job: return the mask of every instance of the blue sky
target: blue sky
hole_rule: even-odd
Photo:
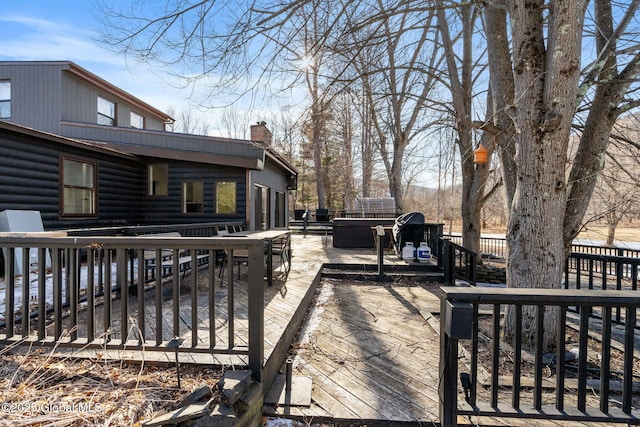
[[[161,75],[146,64],[138,64],[103,48],[95,40],[95,32],[98,27],[97,10],[91,0],[28,0],[16,1],[2,0],[0,4],[0,60],[70,60],[115,85],[131,93],[135,96],[166,112],[172,106],[177,112],[190,107],[191,89],[179,89],[169,81],[170,77],[165,74]],[[220,111],[207,113],[206,119],[213,122]],[[112,3],[129,3],[130,0],[113,0]]]

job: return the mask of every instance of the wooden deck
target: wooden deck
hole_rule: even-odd
[[[288,354],[294,358],[293,374],[312,378],[311,407],[265,407],[265,415],[294,417],[308,421],[326,421],[350,424],[407,423],[421,426],[438,424],[439,330],[435,313],[439,313],[438,287],[433,284],[402,281],[391,283],[325,278],[315,288],[321,267],[324,263],[375,264],[377,254],[371,249],[333,249],[330,236],[293,234],[292,239],[292,264],[287,281],[277,280],[273,286],[265,290],[265,362],[279,359],[273,356]],[[521,421],[510,419],[470,419],[460,417],[459,425],[535,425],[539,426],[590,425],[586,423],[569,423],[545,421]],[[204,354],[183,362],[212,363],[230,366],[247,365],[243,357],[228,358]],[[183,281],[188,292],[180,297],[181,321],[189,326],[191,311],[190,276],[186,276]],[[234,294],[236,307],[246,304],[246,266],[239,279],[235,276]],[[166,314],[166,340],[177,335],[185,339],[184,345],[188,345],[191,333],[186,327],[175,334],[170,323],[173,315]],[[225,300],[221,298],[216,310],[216,330],[227,328]],[[206,337],[208,313],[205,300],[200,304],[203,332],[200,336]],[[391,252],[385,255],[385,264],[405,264]],[[235,325],[236,332],[246,330],[246,320],[238,316]],[[166,313],[171,313],[174,302],[169,299],[166,303]],[[135,297],[129,299],[133,315],[136,309]],[[292,328],[306,316],[302,329]],[[315,296],[308,313],[306,307],[314,292]],[[150,312],[145,314],[151,325],[154,314]],[[228,292],[228,288],[220,287],[215,294]],[[165,362],[172,362],[174,358],[163,355]],[[291,341],[297,332],[293,346],[283,345]],[[152,360],[151,355],[145,354],[145,360]],[[123,358],[123,352],[113,357]]]
[[[440,310],[437,285],[426,283],[378,283],[324,278],[320,283],[313,305],[300,333],[290,352],[293,358],[293,374],[312,378],[311,407],[275,407],[267,415],[293,417],[301,420],[319,422],[325,421],[360,425],[364,424],[389,425],[404,423],[417,426],[438,425],[438,409],[439,323],[436,317]],[[371,249],[334,249],[324,236],[294,236],[292,243],[294,250],[293,269],[311,267],[311,262],[356,264],[361,263],[376,264],[376,255]],[[606,425],[601,423],[584,423],[553,421],[458,417],[459,425],[522,426],[536,425],[544,427]],[[386,253],[385,264],[404,264],[393,254]]]

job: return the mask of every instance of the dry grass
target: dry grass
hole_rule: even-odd
[[[181,365],[181,389],[177,389],[177,378],[175,367],[162,367],[145,364],[128,364],[118,361],[54,357],[51,349],[40,349],[33,349],[25,354],[11,354],[11,349],[3,349],[0,353],[0,398],[2,405],[0,412],[0,426],[87,426],[91,425],[118,426],[136,425],[140,420],[148,418],[156,411],[174,409],[189,393],[206,385],[213,388],[221,376],[220,370],[185,365]]]

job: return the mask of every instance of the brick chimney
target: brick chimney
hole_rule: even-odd
[[[271,145],[272,141],[272,134],[266,126],[266,122],[262,121],[250,126],[250,132],[251,136],[250,137],[251,141],[257,141],[265,143],[267,145]]]

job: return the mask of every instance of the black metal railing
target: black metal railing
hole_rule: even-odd
[[[444,275],[444,283],[454,286],[457,280],[462,280],[472,285],[476,285],[476,275],[477,255],[473,252],[455,243],[448,239],[439,238],[437,247],[438,266],[443,269]]]
[[[106,350],[131,350],[155,352],[186,353],[194,357],[205,354],[215,357],[237,357],[246,361],[256,380],[260,380],[264,356],[264,266],[265,244],[263,240],[250,237],[115,237],[105,236],[49,237],[45,235],[17,237],[6,234],[0,238],[0,247],[5,252],[4,301],[4,326],[0,328],[0,346],[19,344]],[[233,262],[227,263],[227,279],[223,284],[215,265],[216,256],[225,251],[232,260],[234,250],[247,253],[248,272],[246,298],[243,304],[237,304]]]
[[[441,290],[440,379],[440,424],[450,426],[457,426],[457,415],[500,417],[574,421],[639,423],[640,419],[633,400],[633,384],[639,373],[634,363],[634,328],[640,303],[640,293],[629,291],[610,292],[597,290],[456,288],[444,286]],[[546,355],[543,350],[543,335],[546,313],[556,313],[555,330],[555,352]],[[525,343],[522,331],[523,311],[530,313],[537,329],[530,353],[524,351]],[[509,342],[501,341],[501,325],[507,312],[514,313],[514,335]],[[459,344],[465,344],[470,353],[467,369],[459,375]],[[625,323],[615,326],[612,321],[613,312],[619,309],[625,313]],[[599,307],[603,314],[602,321],[596,324],[588,315],[594,307]],[[481,378],[480,356],[489,357],[487,377]],[[566,356],[569,341],[574,342],[578,350],[574,360]],[[589,345],[594,335],[589,333],[595,328],[601,342],[596,349]],[[579,314],[568,313],[568,307],[579,307]],[[566,389],[575,388],[575,396],[569,396]],[[459,402],[460,391],[464,393],[466,402]],[[480,315],[488,310],[491,315]]]
[[[640,250],[636,249],[616,247],[592,245],[588,245],[577,243],[572,244],[572,252],[613,256],[632,258],[640,258]],[[482,236],[480,239],[480,255],[506,259],[507,255],[507,249],[506,238],[502,237],[488,237]],[[458,234],[451,234],[446,236],[453,242],[462,246],[462,236]]]

